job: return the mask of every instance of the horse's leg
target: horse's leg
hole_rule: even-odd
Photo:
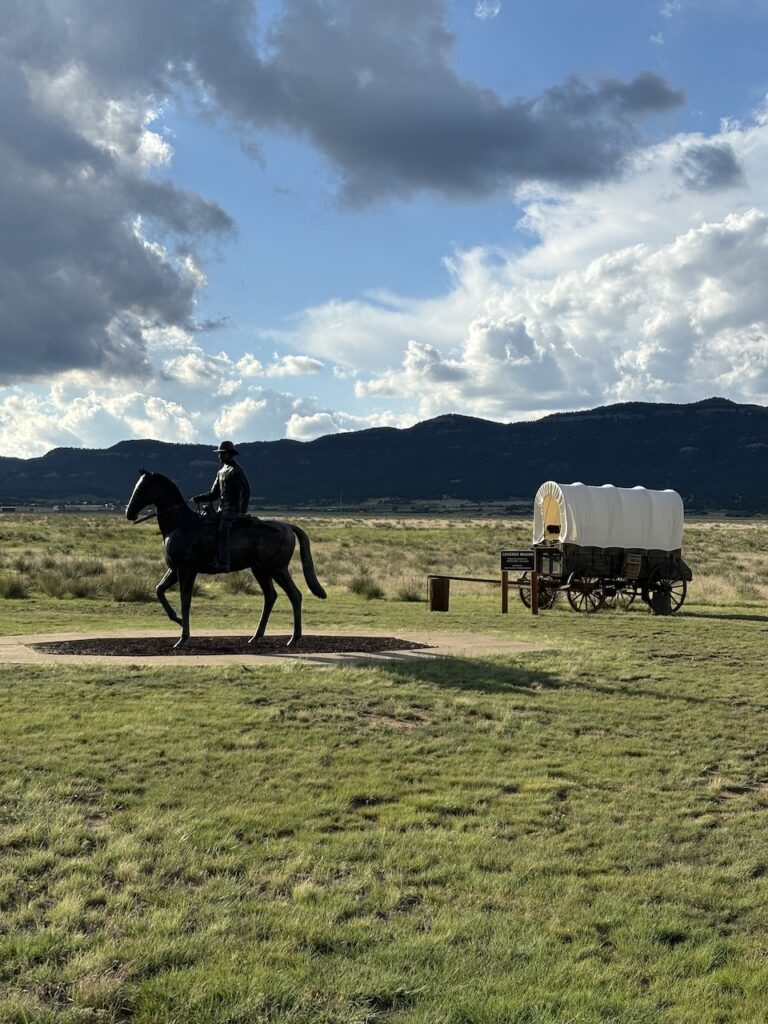
[[[181,618],[182,632],[180,637],[174,647],[178,648],[184,645],[190,637],[190,629],[189,625],[191,601],[193,588],[197,573],[196,569],[185,568],[178,571],[181,600]]]
[[[258,571],[253,567],[250,568],[262,591],[264,603],[261,617],[255,634],[250,638],[249,643],[253,643],[263,637],[266,629],[267,623],[274,605],[277,598],[277,594],[271,578],[268,574],[262,571]]]
[[[288,569],[284,568],[274,572],[273,579],[286,593],[290,601],[293,612],[293,632],[288,642],[287,647],[296,646],[302,635],[302,621],[301,617],[302,595],[292,578]]]
[[[173,608],[165,595],[166,590],[175,585],[178,580],[178,574],[176,569],[169,569],[164,576],[156,588],[156,595],[170,620],[181,625],[182,621]]]

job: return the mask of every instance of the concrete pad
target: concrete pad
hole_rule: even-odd
[[[543,650],[540,645],[511,640],[501,637],[462,633],[396,633],[399,639],[427,645],[426,649],[372,653],[307,653],[286,649],[285,654],[260,655],[256,649],[253,654],[209,655],[170,653],[170,649],[179,636],[178,630],[142,630],[126,632],[71,633],[39,634],[0,637],[0,664],[24,664],[33,665],[70,664],[74,665],[123,664],[162,667],[207,667],[230,663],[247,665],[262,664],[283,664],[287,661],[298,661],[327,666],[349,663],[420,659],[432,659],[440,657],[472,657],[509,654]],[[169,641],[169,654],[167,658],[155,656],[145,657],[114,655],[68,655],[43,653],[34,649],[33,644],[74,640],[167,637]],[[205,636],[242,636],[242,631],[206,630]],[[393,631],[366,630],[367,636],[393,636]],[[353,636],[361,634],[337,631],[327,631],[322,636]]]

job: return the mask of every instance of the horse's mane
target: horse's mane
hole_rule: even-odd
[[[142,469],[140,473],[152,477],[154,482],[171,494],[177,495],[180,502],[184,501],[183,497],[179,488],[171,479],[160,473],[146,469]]]

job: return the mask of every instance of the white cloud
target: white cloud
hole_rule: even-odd
[[[224,353],[213,355],[208,353],[196,346],[183,355],[166,360],[163,364],[163,375],[170,380],[183,384],[209,384],[220,381],[222,377],[234,371],[235,367],[230,358]]]
[[[286,436],[294,440],[309,441],[325,435],[352,431],[381,426],[403,427],[412,425],[416,418],[411,415],[397,415],[390,412],[362,416],[339,412],[322,411],[307,415],[295,414],[289,419],[286,429]]]
[[[764,284],[768,267],[768,119],[761,111],[750,125],[726,123],[718,135],[682,134],[639,154],[623,180],[569,194],[529,188],[521,198],[526,206],[522,226],[531,233],[531,246],[522,253],[505,253],[480,247],[451,258],[452,288],[446,295],[424,301],[387,295],[356,302],[335,301],[307,310],[290,342],[348,367],[360,402],[393,399],[424,416],[453,411],[510,420],[548,409],[577,408],[622,399],[694,400],[716,392],[746,401],[767,401],[768,297]]]
[[[295,415],[312,415],[318,410],[317,399],[299,397],[265,388],[253,387],[245,396],[221,408],[213,423],[215,435],[219,437],[232,437],[241,442],[248,440],[275,440],[287,436],[287,425]]]
[[[502,7],[500,0],[477,0],[474,11],[475,16],[481,20],[486,20],[496,18],[501,11]]]
[[[265,374],[270,377],[303,376],[320,373],[325,365],[319,360],[305,355],[287,355],[280,357],[276,354],[272,364],[266,369]]]
[[[336,376],[343,371],[382,371],[391,363],[393,349],[400,350],[410,338],[417,336],[429,337],[434,344],[449,348],[461,344],[465,327],[477,306],[478,297],[472,291],[474,267],[480,257],[476,251],[457,255],[445,263],[454,288],[448,293],[436,299],[420,300],[380,293],[371,296],[366,300],[335,300],[307,309],[297,316],[294,330],[273,335],[285,344],[300,348],[323,360],[336,363]]]
[[[236,368],[238,373],[245,377],[258,377],[263,375],[264,369],[260,361],[251,353],[246,353],[237,361]]]
[[[179,403],[155,396],[147,396],[138,392],[111,390],[102,385],[97,389],[81,390],[83,381],[64,378],[46,394],[33,394],[14,389],[0,390],[0,451],[22,457],[39,455],[54,447],[63,446],[106,447],[122,439],[150,437],[189,443],[197,439],[197,431],[189,415]]]

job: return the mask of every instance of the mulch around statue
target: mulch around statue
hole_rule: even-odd
[[[176,657],[230,655],[270,656],[292,654],[371,654],[429,649],[430,645],[393,637],[371,636],[305,636],[294,646],[287,648],[289,634],[281,636],[268,636],[253,644],[248,644],[248,636],[202,636],[190,638],[183,648],[174,649],[175,640],[171,637],[125,637],[64,640],[33,643],[30,647],[41,654],[56,655],[142,657]]]

